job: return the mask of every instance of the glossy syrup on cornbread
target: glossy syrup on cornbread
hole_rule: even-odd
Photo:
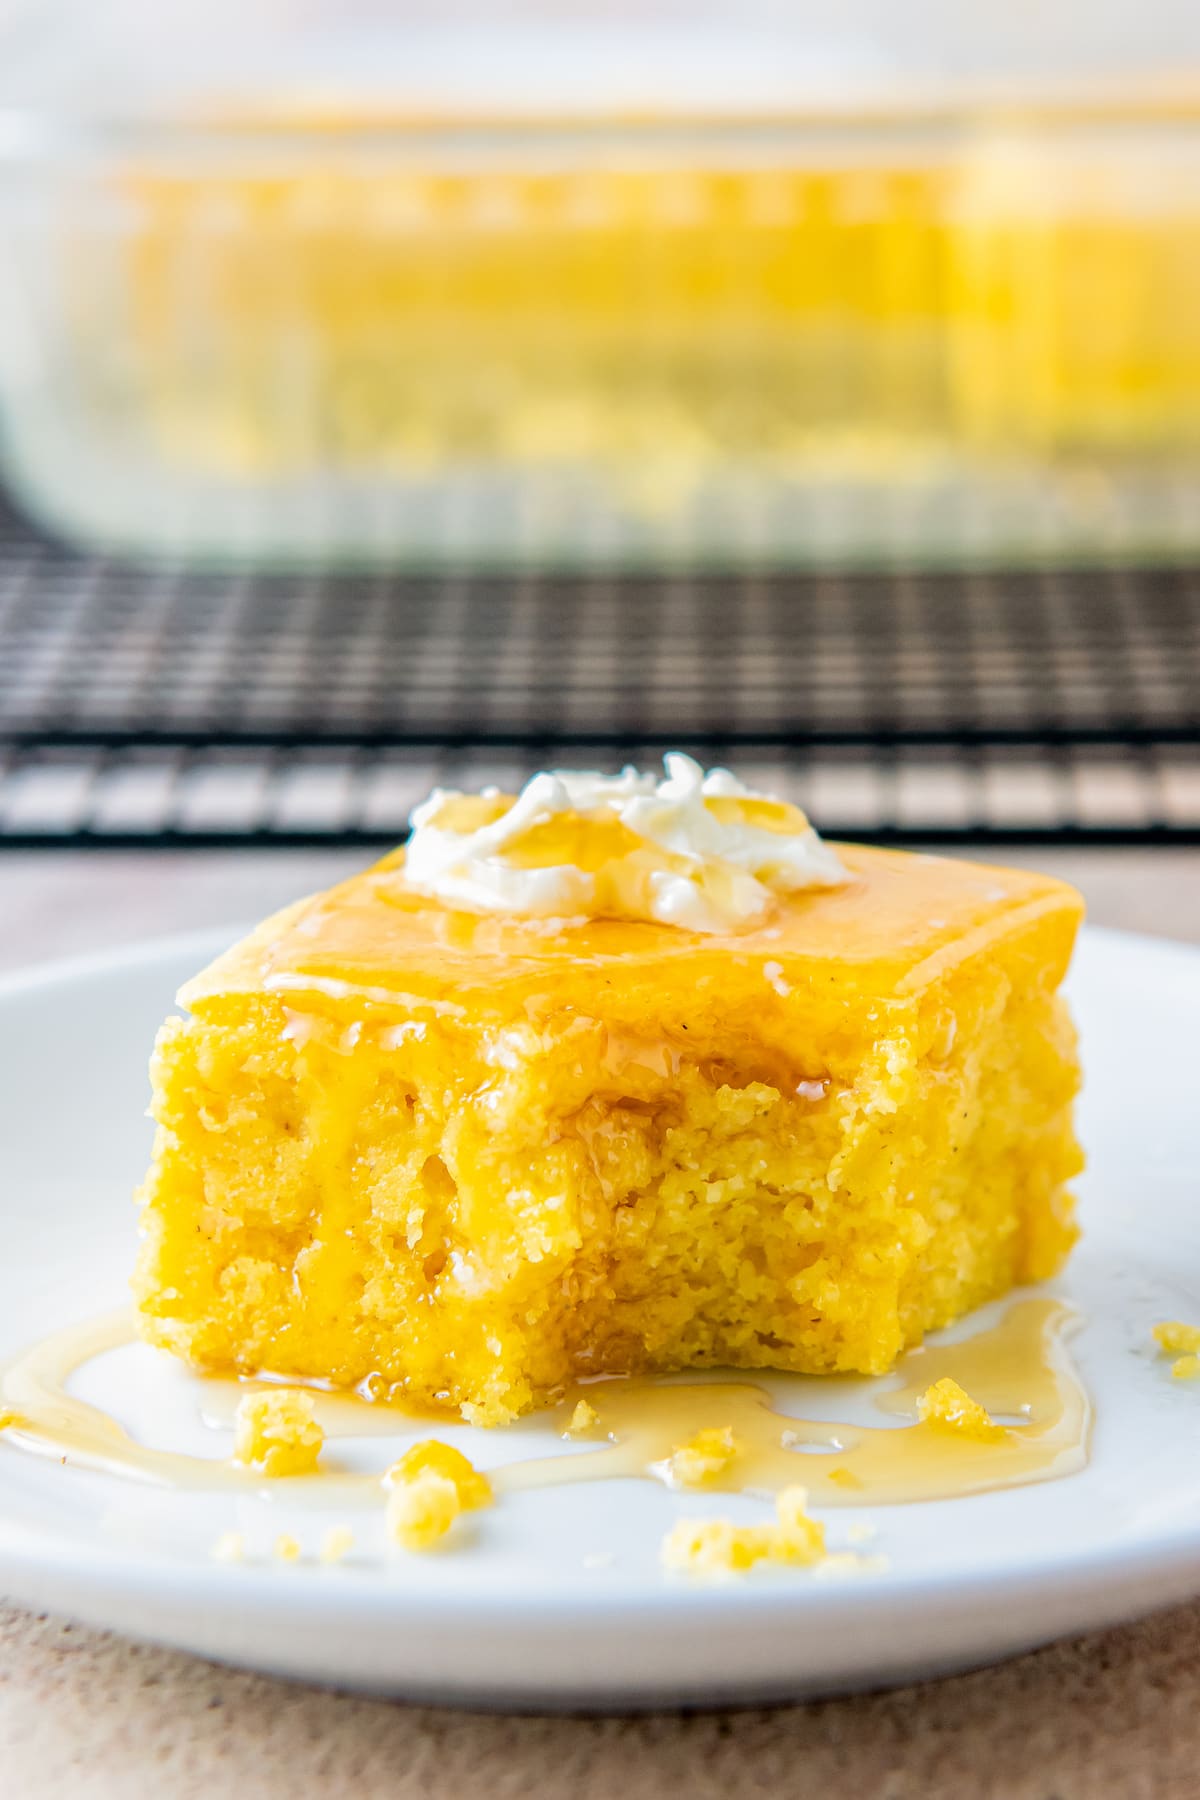
[[[1081,1163],[1070,1120],[1078,1072],[1072,1028],[1058,992],[1081,912],[1072,890],[1037,875],[843,846],[841,882],[780,895],[760,919],[736,931],[703,933],[644,919],[524,917],[445,904],[407,881],[403,853],[268,922],[183,991],[187,1016],[167,1021],[154,1056],[156,1156],[143,1192],[144,1243],[135,1284],[142,1334],[204,1368],[361,1383],[496,1423],[556,1397],[579,1375],[713,1367],[880,1373],[921,1336],[1016,1283],[1052,1274],[1075,1236],[1068,1184]]]

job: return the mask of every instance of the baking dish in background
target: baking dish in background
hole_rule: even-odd
[[[832,21],[806,5],[583,7],[300,0],[170,8],[43,1],[10,17],[0,92],[0,415],[6,476],[32,512],[70,537],[175,556],[479,566],[1004,559],[1194,554],[1200,531],[1200,17],[1187,5],[976,8],[856,0]]]

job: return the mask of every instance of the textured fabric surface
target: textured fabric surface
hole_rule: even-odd
[[[1117,1631],[1054,1647],[995,1669],[892,1693],[767,1711],[597,1719],[518,1718],[453,1713],[350,1698],[220,1669],[181,1655],[143,1648],[55,1620],[10,1612],[0,1615],[0,1790],[7,1797],[86,1800],[194,1799],[219,1792],[244,1800],[303,1800],[316,1795],[391,1800],[529,1800],[549,1796],[583,1800],[832,1795],[862,1800],[957,1800],[994,1795],[1019,1800],[1195,1800],[1200,1764],[1200,1607],[1192,1606]]]
[[[0,1793],[4,1800],[185,1800],[222,1793],[245,1800],[304,1800],[307,1795],[434,1800],[480,1795],[490,1800],[648,1800],[652,1796],[845,1796],[860,1800],[961,1800],[992,1795],[1019,1800],[1194,1800],[1200,1789],[1200,1605],[1189,1605],[1127,1627],[1046,1649],[993,1669],[891,1693],[768,1710],[600,1719],[539,1719],[453,1713],[351,1698],[236,1672],[16,1609],[0,1610]],[[336,876],[339,858],[155,856],[93,859],[14,857],[0,862],[0,967],[166,931],[247,918]],[[1098,923],[1200,938],[1200,855],[1153,856],[1093,853],[1038,857],[1039,864],[1082,887]]]

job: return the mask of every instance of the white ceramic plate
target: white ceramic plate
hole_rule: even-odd
[[[1200,952],[1099,932],[1086,934],[1071,982],[1089,1070],[1081,1125],[1092,1158],[1081,1201],[1086,1235],[1058,1289],[1087,1316],[1072,1349],[1097,1408],[1093,1456],[1087,1471],[1059,1482],[959,1500],[829,1515],[835,1548],[855,1517],[874,1523],[887,1570],[841,1582],[815,1581],[806,1570],[769,1569],[721,1586],[698,1586],[660,1572],[656,1548],[674,1517],[698,1511],[761,1519],[765,1506],[745,1497],[678,1495],[645,1481],[599,1483],[517,1495],[479,1517],[470,1546],[425,1558],[385,1553],[380,1526],[341,1566],[272,1562],[275,1533],[289,1529],[311,1553],[331,1518],[272,1499],[168,1491],[75,1470],[0,1443],[0,1587],[19,1600],[206,1655],[279,1673],[417,1698],[523,1707],[610,1707],[791,1697],[911,1679],[991,1659],[1200,1592],[1200,1385],[1172,1382],[1148,1335],[1156,1318],[1200,1316],[1200,1155],[1196,1147]],[[146,1052],[178,984],[225,941],[213,934],[35,972],[0,985],[0,1356],[56,1328],[121,1304],[135,1236],[130,1191],[147,1160]],[[194,1386],[168,1359],[139,1346],[91,1365],[78,1391],[111,1407],[139,1437],[213,1454],[213,1434],[198,1421]],[[504,1437],[457,1428],[452,1434],[482,1464],[563,1448],[542,1426],[525,1424]],[[252,1556],[242,1565],[214,1565],[209,1550],[220,1531],[241,1528]],[[378,1440],[361,1446],[364,1468],[386,1458]]]

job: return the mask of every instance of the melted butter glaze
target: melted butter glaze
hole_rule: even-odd
[[[603,1378],[581,1384],[544,1418],[563,1432],[580,1398],[598,1415],[569,1451],[491,1468],[488,1472],[497,1493],[619,1478],[671,1480],[670,1454],[702,1429],[730,1427],[739,1449],[730,1466],[704,1482],[705,1490],[771,1494],[799,1482],[819,1506],[842,1507],[934,1500],[1060,1478],[1086,1465],[1092,1407],[1064,1345],[1079,1317],[1061,1301],[1043,1298],[1014,1301],[996,1327],[957,1342],[910,1351],[892,1374],[870,1385],[870,1401],[879,1412],[902,1423],[871,1425],[805,1418],[776,1408],[767,1389],[751,1381],[702,1381],[671,1378]],[[315,1474],[272,1480],[231,1460],[158,1449],[135,1441],[113,1416],[67,1391],[71,1374],[99,1355],[136,1341],[131,1317],[125,1311],[54,1334],[10,1362],[0,1373],[4,1434],[9,1443],[92,1470],[179,1488],[271,1491],[323,1505],[378,1505],[381,1473],[357,1474],[327,1466]],[[408,1435],[431,1415],[315,1384],[309,1387],[326,1439]],[[1001,1421],[1012,1420],[1002,1441],[985,1443],[916,1421],[916,1401],[925,1388],[949,1375]],[[197,1405],[206,1424],[227,1431],[241,1395],[267,1383],[194,1377]],[[837,1394],[846,1377],[796,1379],[788,1399]]]

